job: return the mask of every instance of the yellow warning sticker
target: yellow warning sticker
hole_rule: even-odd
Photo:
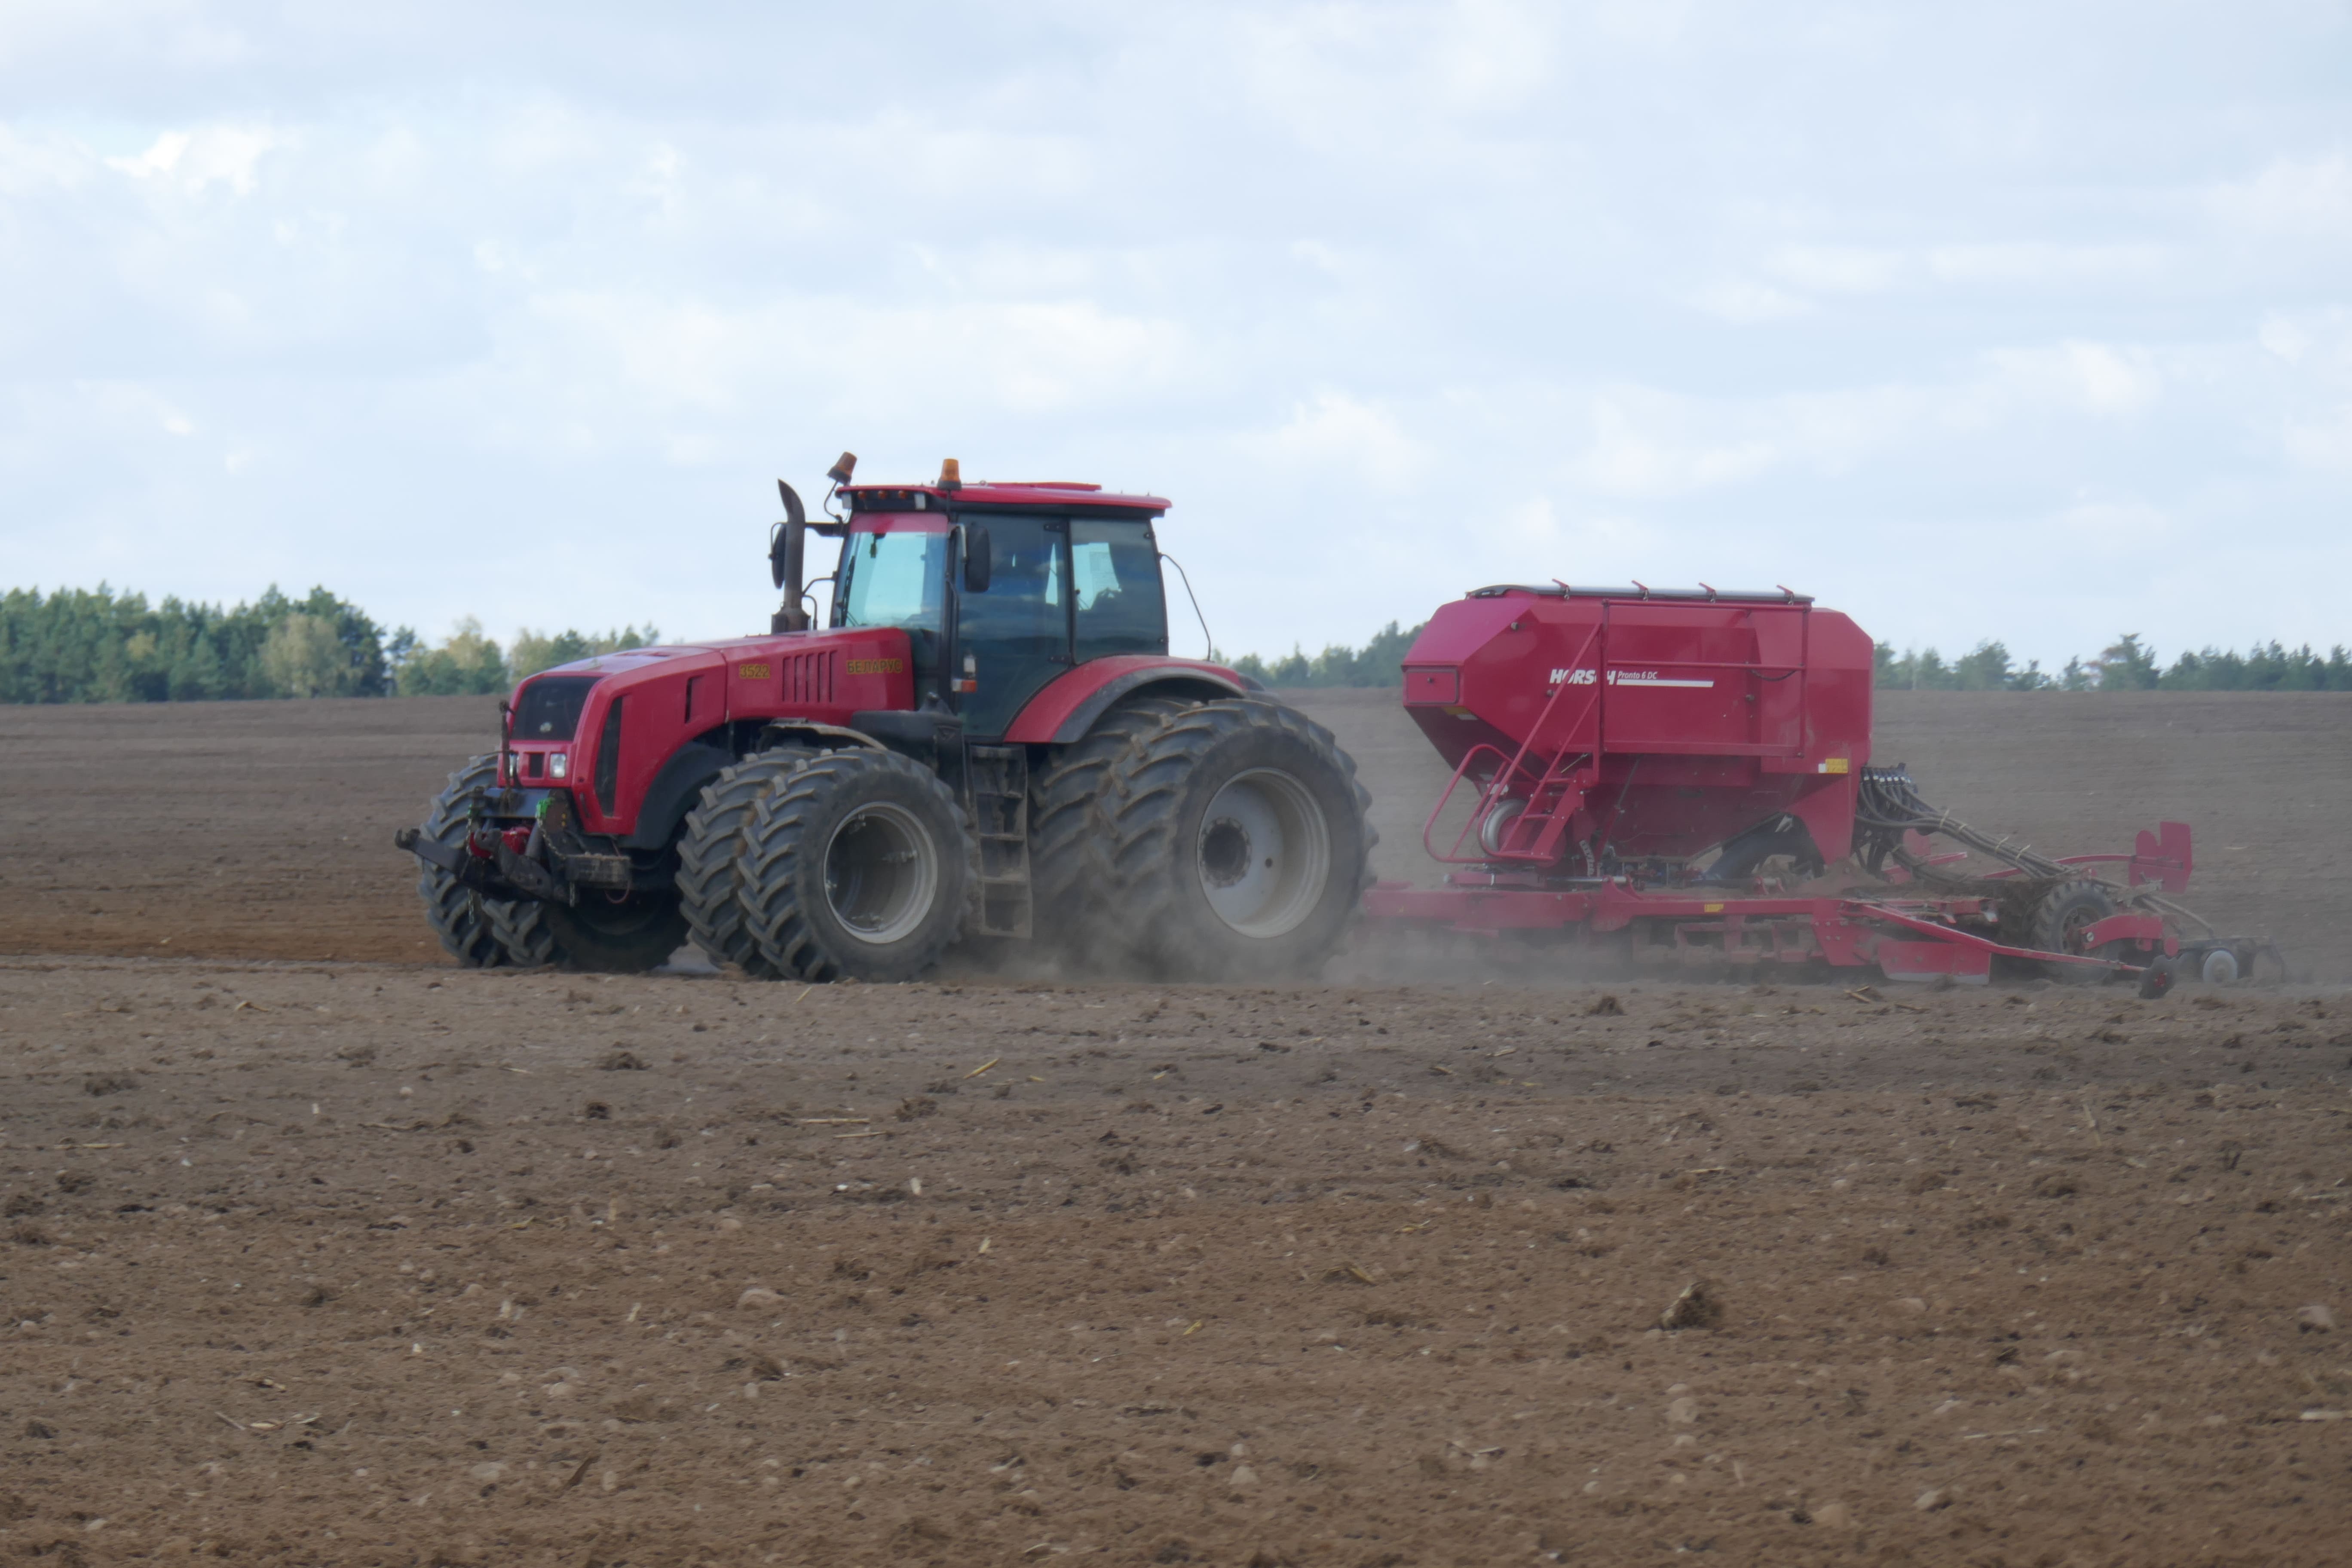
[[[1824,761],[1819,764],[1818,772],[1824,774],[1848,774],[1850,768],[1850,758],[1832,758]]]
[[[1714,913],[1722,912],[1725,908],[1724,903],[1717,902],[1714,903],[1707,903],[1703,906],[1705,913]]]

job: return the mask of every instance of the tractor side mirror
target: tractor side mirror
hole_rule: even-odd
[[[964,531],[963,587],[966,593],[987,593],[992,580],[992,560],[990,532],[986,527],[967,525]]]

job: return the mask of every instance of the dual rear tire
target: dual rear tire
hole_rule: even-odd
[[[1370,799],[1330,732],[1293,710],[1260,698],[1195,702],[1150,699],[1116,711],[1045,770],[1035,791],[1033,876],[1046,929],[1083,966],[1169,980],[1270,979],[1310,972],[1336,950],[1357,911],[1377,837],[1366,817]]]

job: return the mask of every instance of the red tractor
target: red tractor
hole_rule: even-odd
[[[606,654],[530,676],[503,706],[499,747],[455,773],[424,824],[395,837],[419,858],[427,919],[461,963],[635,971],[657,966],[689,938],[713,961],[766,978],[899,980],[921,973],[961,938],[1043,941],[1079,962],[1172,977],[1261,977],[1311,969],[1338,946],[1369,880],[1369,798],[1331,735],[1228,667],[1171,656],[1156,523],[1169,502],[1074,483],[962,484],[952,459],[931,485],[858,485],[847,453],[830,472],[824,520],[812,523],[788,484],[769,557],[784,600],[768,636]],[[807,533],[842,541],[828,628],[814,628],[802,566]]]

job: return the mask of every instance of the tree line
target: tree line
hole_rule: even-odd
[[[253,602],[226,608],[167,596],[159,603],[102,584],[95,590],[11,590],[0,595],[0,703],[108,702],[503,693],[527,676],[559,664],[658,641],[656,628],[626,626],[600,634],[520,632],[503,647],[469,616],[440,643],[428,644],[404,626],[387,633],[361,609],[320,586],[297,600],[273,586]],[[2168,666],[2134,632],[2086,660],[2075,657],[2053,674],[2032,660],[2020,668],[2001,642],[1990,639],[1948,662],[1933,647],[1916,650],[1875,645],[1875,685],[1882,689],[1985,690],[2352,690],[2352,655],[2340,644],[2322,657],[2307,645],[2290,649],[2276,641],[2238,652],[2210,647],[2179,652]],[[1232,666],[1272,688],[1382,688],[1401,685],[1402,658],[1423,628],[1391,621],[1360,647],[1334,644],[1309,657],[1297,646],[1286,656],[1243,655]]]
[[[2122,690],[2278,691],[2352,690],[2352,656],[2339,644],[2323,657],[2307,645],[2290,649],[2275,640],[2241,653],[2213,647],[2181,651],[2168,668],[2137,633],[2126,633],[2090,660],[2072,657],[2057,673],[2043,672],[2037,660],[2018,668],[2002,642],[1989,639],[1948,664],[1933,647],[1898,652],[1888,643],[1875,647],[1875,685],[1881,689],[2105,691]]]
[[[603,634],[520,632],[503,648],[469,617],[445,641],[430,645],[404,626],[387,633],[361,609],[320,586],[297,600],[272,586],[256,600],[228,608],[167,596],[158,603],[101,584],[96,590],[11,590],[0,595],[0,702],[26,704],[504,693],[524,677],[562,662],[657,641],[655,628],[626,627]]]

